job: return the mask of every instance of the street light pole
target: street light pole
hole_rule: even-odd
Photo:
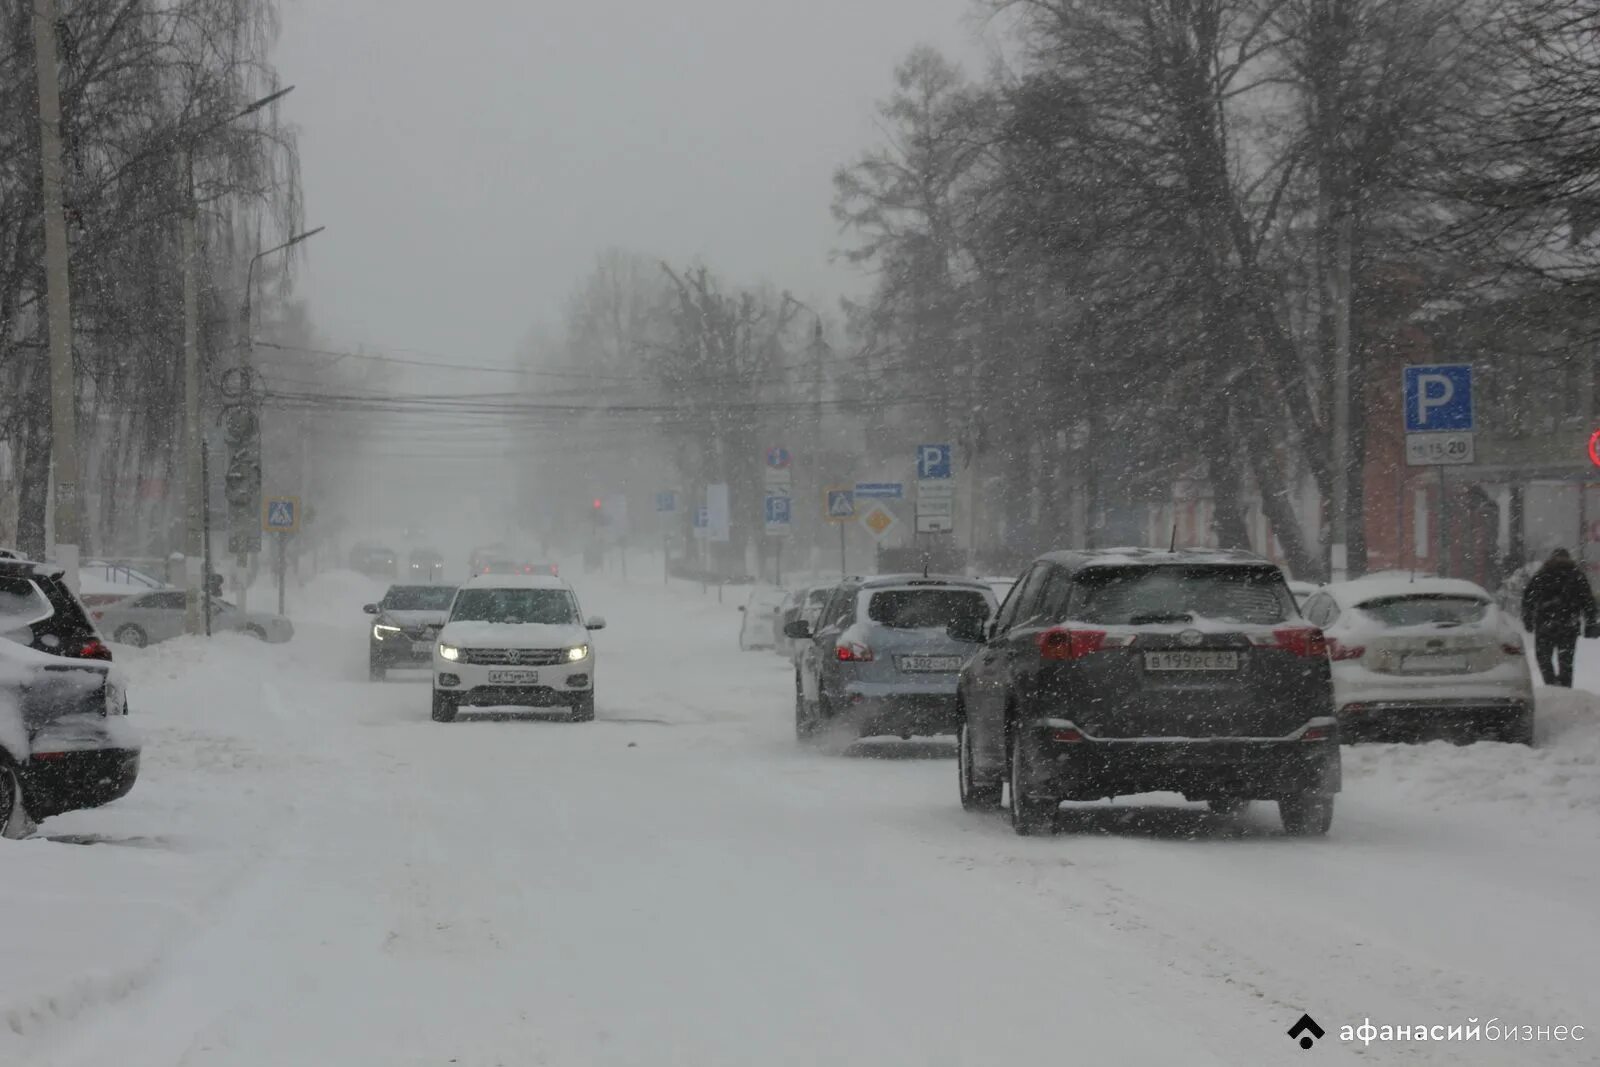
[[[78,579],[77,559],[81,533],[78,497],[79,460],[75,411],[76,394],[73,355],[67,234],[65,222],[56,36],[59,19],[56,0],[35,0],[33,23],[38,87],[48,338],[50,363],[52,464],[54,479],[54,524],[55,560],[65,569],[68,584],[76,590]]]

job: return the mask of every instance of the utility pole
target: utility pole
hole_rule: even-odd
[[[180,252],[182,271],[184,382],[185,419],[184,428],[187,537],[185,550],[186,632],[197,635],[204,632],[204,604],[206,577],[203,572],[206,554],[204,522],[206,488],[202,458],[201,373],[198,331],[197,227],[191,151],[186,145],[180,151],[178,164],[185,200],[180,222]]]
[[[69,585],[76,590],[78,579],[78,555],[81,531],[78,494],[79,462],[75,412],[76,393],[73,354],[67,234],[65,222],[56,34],[59,18],[56,0],[33,0],[40,136],[48,335],[50,366],[52,461],[54,481],[54,533],[56,562],[64,568]]]
[[[814,506],[818,506],[823,496],[824,485],[821,462],[824,366],[825,345],[821,318],[813,310],[814,328],[811,349],[813,360],[813,402],[811,467],[813,474],[811,497]],[[813,537],[812,558],[812,569],[816,567],[819,545]]]

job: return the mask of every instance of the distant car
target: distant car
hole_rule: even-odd
[[[442,554],[432,548],[421,548],[410,551],[408,562],[409,580],[419,582],[436,582],[443,580],[444,570],[444,560]]]
[[[1301,620],[1280,570],[1264,558],[1227,550],[1126,550],[1054,552],[1036,559],[987,627],[961,631],[963,636],[985,635],[985,644],[961,672],[958,762],[960,801],[971,811],[998,807],[1006,785],[1013,827],[1020,835],[1053,831],[1059,803],[1156,791],[1178,792],[1223,814],[1239,813],[1253,799],[1276,800],[1286,832],[1299,835],[1327,833],[1342,778],[1329,655],[1323,632]]]
[[[843,723],[863,737],[878,735],[930,735],[955,732],[959,719],[956,688],[959,671],[978,644],[978,636],[954,637],[951,624],[968,624],[965,629],[975,635],[996,609],[990,586],[977,579],[937,576],[895,575],[847,579],[834,588],[815,625],[802,619],[788,624],[787,635],[805,642],[795,661],[796,735],[802,740],[823,727]]]
[[[353,548],[350,557],[350,568],[371,577],[393,579],[398,577],[398,555],[392,548],[362,542]]]
[[[483,566],[491,560],[508,560],[512,554],[508,546],[503,541],[477,547],[470,553],[467,568],[469,576],[483,573]]]
[[[596,655],[588,633],[605,628],[605,620],[597,616],[583,619],[574,590],[561,579],[549,576],[479,575],[462,584],[452,603],[449,617],[434,646],[433,721],[452,722],[461,707],[568,707],[575,722],[594,719]]]
[[[1307,603],[1306,617],[1327,632],[1341,736],[1345,739],[1421,740],[1430,738],[1489,739],[1532,745],[1535,736],[1533,683],[1519,627],[1484,589],[1468,581],[1430,577],[1366,577],[1323,587]]]
[[[103,805],[128,793],[138,776],[140,747],[125,724],[127,703],[122,681],[110,662],[111,653],[66,584],[58,567],[7,558],[0,562],[0,836],[17,836],[31,821],[68,811]]]
[[[832,591],[834,585],[813,585],[793,590],[786,596],[774,621],[775,630],[774,651],[778,654],[792,659],[803,643],[787,636],[785,631],[789,623],[802,619],[810,623],[814,623]]]
[[[544,562],[531,562],[509,556],[484,557],[474,574],[518,575],[559,577],[559,569],[556,564]]]
[[[93,610],[92,615],[101,629],[116,643],[139,647],[171,639],[186,632],[186,593],[182,590],[159,590],[133,597]],[[241,610],[222,598],[212,597],[211,626],[213,632],[238,632],[269,643],[285,643],[293,637],[293,625],[287,618],[273,614]]]
[[[751,591],[745,603],[738,608],[742,616],[738,640],[740,651],[769,648],[773,644],[774,620],[780,611],[785,595],[781,589],[757,587]]]
[[[369,676],[373,681],[383,680],[388,669],[403,667],[427,668],[431,666],[435,638],[446,622],[456,587],[442,584],[392,585],[379,602],[363,606],[366,614],[376,616],[369,630]]]

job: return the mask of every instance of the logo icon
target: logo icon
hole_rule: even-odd
[[[1307,1014],[1302,1014],[1298,1021],[1286,1033],[1292,1038],[1298,1038],[1298,1042],[1302,1049],[1308,1050],[1312,1048],[1316,1040],[1325,1036],[1325,1031]]]
[[[512,665],[516,665],[522,663],[522,654],[520,650],[515,649],[507,650],[506,657],[506,662]]]
[[[1200,631],[1191,629],[1181,632],[1178,636],[1178,640],[1180,644],[1186,647],[1195,647],[1202,643],[1203,637]]]

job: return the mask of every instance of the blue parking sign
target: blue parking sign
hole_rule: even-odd
[[[927,444],[918,446],[916,454],[917,472],[917,480],[946,480],[952,478],[952,446],[948,444]]]
[[[1403,368],[1404,429],[1406,433],[1451,432],[1469,432],[1474,430],[1473,377],[1471,364],[1411,365]]]
[[[661,491],[656,494],[656,512],[661,513],[674,513],[677,509],[676,491]]]

